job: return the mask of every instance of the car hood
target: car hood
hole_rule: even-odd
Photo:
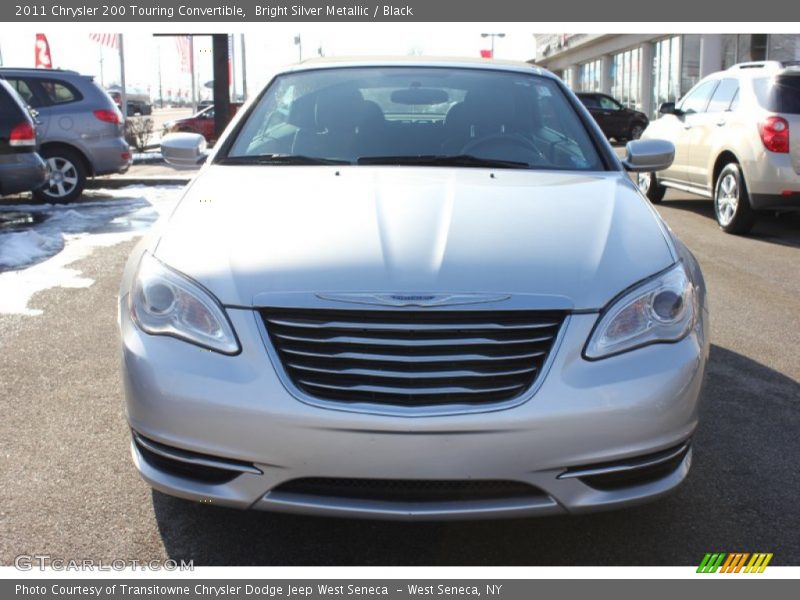
[[[424,167],[232,166],[210,165],[199,174],[163,229],[154,254],[165,263],[199,281],[227,305],[251,306],[268,304],[269,294],[294,292],[322,294],[339,293],[455,293],[524,294],[541,307],[597,309],[627,287],[675,262],[662,222],[622,172],[588,173]]]

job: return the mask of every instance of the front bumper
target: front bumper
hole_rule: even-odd
[[[425,519],[514,517],[591,511],[629,505],[659,497],[676,487],[687,475],[692,455],[688,447],[675,457],[668,472],[620,486],[594,486],[588,478],[564,476],[568,469],[617,464],[683,447],[696,427],[698,404],[708,352],[704,313],[693,333],[678,343],[655,345],[596,362],[585,361],[580,354],[598,315],[582,314],[568,316],[549,369],[535,394],[515,407],[474,413],[425,417],[368,414],[313,406],[299,401],[282,384],[273,367],[254,310],[228,309],[243,348],[239,356],[223,356],[172,338],[145,335],[135,328],[123,307],[120,314],[123,343],[122,360],[129,423],[135,434],[164,447],[255,467],[223,482],[201,481],[160,467],[157,461],[148,460],[137,443],[132,443],[133,460],[145,480],[153,487],[171,495],[224,506],[355,517]],[[530,496],[462,501],[414,502],[288,493],[280,491],[284,483],[307,478],[335,478],[355,480],[462,481],[498,480],[528,483],[539,492]]]

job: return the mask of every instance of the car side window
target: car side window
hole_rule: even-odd
[[[734,110],[738,107],[740,94],[739,95],[739,90],[737,87],[737,89],[730,104],[729,110],[733,111]]]
[[[718,83],[715,79],[703,83],[694,89],[685,97],[681,101],[678,107],[684,114],[700,113],[705,112],[710,99]]]
[[[25,81],[21,79],[15,79],[9,78],[7,81],[15,90],[23,100],[25,103],[34,108],[40,105],[40,103],[31,89]]]
[[[603,110],[607,110],[616,111],[621,109],[621,106],[617,102],[610,98],[604,96],[600,96],[599,99],[600,106]]]
[[[722,79],[714,92],[708,105],[707,112],[720,112],[730,110],[733,101],[737,96],[739,86],[737,79]]]
[[[592,109],[596,109],[600,107],[600,105],[596,97],[590,96],[581,96],[580,98],[582,102],[587,108]]]
[[[53,80],[39,80],[39,84],[45,95],[49,103],[54,104],[63,104],[76,101],[80,99],[78,93],[70,86],[61,82]]]

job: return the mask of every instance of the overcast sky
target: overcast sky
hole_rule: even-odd
[[[326,56],[385,54],[418,54],[438,56],[479,56],[481,49],[490,47],[490,40],[481,37],[481,33],[506,33],[506,38],[495,40],[495,57],[527,61],[534,56],[534,24],[493,24],[487,25],[464,23],[430,24],[389,24],[385,23],[335,24],[269,23],[245,28],[248,89],[251,93],[264,83],[271,68],[298,61],[298,48],[294,43],[294,37],[299,34],[302,41],[303,58],[315,57],[320,46]],[[65,28],[52,25],[41,25],[38,30],[31,26],[13,31],[7,28],[0,35],[0,49],[4,66],[34,67],[35,33],[44,33],[49,40],[53,65],[94,75],[100,82],[100,59],[103,58],[103,81],[107,84],[119,80],[119,62],[115,51],[101,46],[89,38],[90,29],[74,27]],[[176,45],[173,38],[160,38],[143,32],[143,26],[132,26],[124,35],[127,80],[130,86],[149,87],[153,98],[158,97],[160,63],[163,93],[180,88],[188,90],[191,84],[188,74],[181,73]],[[201,84],[211,80],[210,37],[195,37],[196,66]],[[241,79],[239,66],[236,70],[237,81]],[[237,34],[237,60],[239,39]]]

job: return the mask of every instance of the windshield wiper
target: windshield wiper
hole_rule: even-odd
[[[507,168],[526,169],[532,166],[525,162],[487,158],[466,154],[459,155],[428,155],[364,156],[357,159],[356,163],[360,165],[410,165],[433,166],[452,166],[498,168]]]
[[[347,165],[352,164],[350,160],[325,158],[302,155],[273,153],[275,154],[244,155],[240,156],[230,156],[222,158],[217,161],[219,164],[232,165],[265,165],[269,164],[280,165]]]

